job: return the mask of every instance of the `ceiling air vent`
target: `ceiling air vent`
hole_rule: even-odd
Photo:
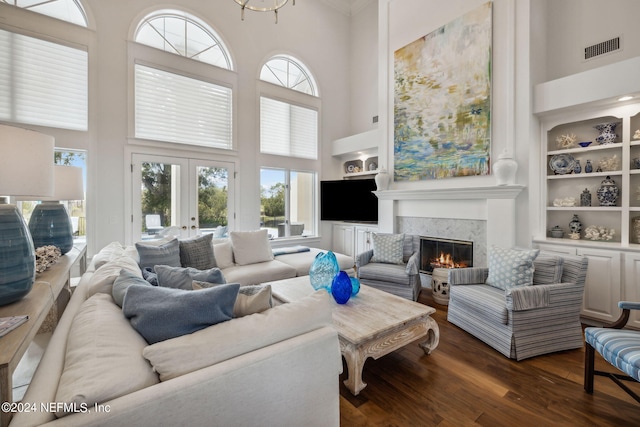
[[[619,50],[621,48],[620,37],[615,37],[615,38],[596,44],[589,46],[584,49],[584,59],[587,60],[608,53]]]

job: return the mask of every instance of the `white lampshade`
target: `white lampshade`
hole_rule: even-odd
[[[54,137],[28,130],[4,125],[0,125],[0,196],[24,196],[41,197],[52,196],[54,191],[53,161],[54,157]]]
[[[52,197],[43,198],[40,200],[51,200],[55,201],[66,200],[84,200],[84,190],[82,172],[82,168],[73,166],[59,165],[54,165],[54,192]]]

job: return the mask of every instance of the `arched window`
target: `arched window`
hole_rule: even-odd
[[[79,0],[35,0],[37,1],[0,0],[5,3],[65,21],[84,27],[88,27],[86,14]]]
[[[136,31],[135,38],[136,42],[160,49],[165,51],[226,69],[233,70],[233,65],[228,50],[218,35],[212,28],[196,17],[185,12],[174,10],[161,10],[152,13],[142,20]]]
[[[278,55],[271,58],[263,65],[260,75],[261,80],[314,96],[318,96],[317,86],[311,74],[305,66],[294,57],[287,55]]]

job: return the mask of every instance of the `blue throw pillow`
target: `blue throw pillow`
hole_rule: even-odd
[[[115,302],[118,306],[122,307],[123,302],[125,295],[127,291],[130,286],[135,284],[147,286],[152,286],[149,282],[140,277],[125,269],[121,269],[119,276],[115,280],[112,287],[112,296]]]
[[[139,255],[140,260],[139,264],[141,269],[148,267],[152,268],[157,265],[166,265],[178,267],[182,266],[180,256],[180,247],[178,239],[174,237],[167,241],[163,240],[158,241],[138,242],[135,245]]]
[[[187,290],[148,286],[135,284],[130,286],[125,296],[122,309],[124,314],[130,321],[134,329],[150,344],[192,333],[210,326],[233,318],[233,309],[238,293],[240,285],[236,283],[212,287],[195,292]]]
[[[226,284],[226,279],[219,268],[213,268],[206,270],[200,270],[189,267],[185,268],[179,267],[172,267],[164,265],[158,265],[154,268],[158,279],[158,285],[162,287],[176,288],[180,289],[189,290],[193,290],[192,281],[194,280],[218,284]]]
[[[154,286],[158,286],[158,282],[157,275],[153,270],[151,267],[146,267],[142,269],[142,275],[144,279],[152,285]]]

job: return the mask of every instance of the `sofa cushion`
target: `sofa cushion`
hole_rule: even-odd
[[[327,292],[323,290],[294,302],[280,305],[266,311],[219,324],[194,333],[148,346],[143,351],[143,356],[149,360],[159,374],[162,382],[221,362],[323,327],[332,325],[332,311],[333,305]]]
[[[105,293],[111,295],[112,293],[112,285],[123,269],[124,269],[137,276],[142,277],[142,274],[140,269],[135,261],[129,257],[125,256],[120,257],[108,262],[95,271],[89,280],[87,288],[87,298],[97,293]]]
[[[233,310],[233,314],[234,318],[241,317],[248,315],[265,311],[273,306],[271,285],[250,285],[240,287],[239,292]],[[192,285],[194,290],[203,289],[219,285],[215,284],[194,280]]]
[[[200,270],[189,267],[185,268],[179,267],[173,267],[161,265],[156,265],[155,270],[158,277],[158,285],[162,287],[174,288],[188,290],[193,290],[192,281],[195,280],[212,283],[219,284],[227,283],[225,277],[219,268],[213,268],[205,270]]]
[[[503,290],[487,285],[458,285],[450,287],[450,297],[452,301],[454,300],[457,307],[471,315],[484,319],[488,319],[499,324],[508,324],[508,313],[506,304],[505,293]]]
[[[140,268],[151,267],[153,268],[156,265],[165,265],[177,267],[181,267],[180,252],[180,247],[178,239],[175,237],[169,237],[157,240],[137,242],[135,245],[139,255],[139,262]]]
[[[130,285],[136,284],[148,286],[153,286],[148,281],[131,272],[127,270],[123,269],[120,274],[115,280],[112,287],[112,296],[115,303],[120,307],[122,307],[123,301],[126,293]]]
[[[215,324],[229,320],[233,318],[233,309],[239,288],[239,284],[227,284],[197,291],[138,285],[130,285],[124,299],[122,310],[125,316],[130,320],[131,324],[145,339],[149,343],[154,343],[191,333]]]
[[[214,255],[216,260],[216,264],[218,268],[224,269],[230,267],[234,266],[233,249],[230,239],[226,239],[226,241],[221,243],[215,244],[213,245]]]
[[[190,267],[202,270],[216,267],[216,265],[212,243],[213,234],[206,234],[203,235],[181,240],[179,240],[180,256],[182,267]]]
[[[309,275],[310,268],[318,253],[327,252],[317,248],[309,248],[309,250],[302,252],[278,255],[275,257],[276,261],[284,263],[296,269],[296,276],[302,276]],[[338,253],[334,253],[339,266],[339,269],[345,271],[353,268],[354,264],[354,261],[352,257]]]
[[[116,259],[123,255],[124,255],[124,247],[118,242],[112,242],[103,248],[95,255],[91,258],[92,269],[96,270],[108,262]]]
[[[83,302],[74,319],[69,332],[63,370],[54,401],[77,405],[84,404],[91,408],[96,403],[101,403],[159,383],[158,377],[142,354],[142,350],[148,343],[133,329],[118,306],[114,304],[110,295],[96,294]],[[66,412],[58,412],[56,416],[64,416]]]
[[[231,231],[230,237],[233,248],[235,263],[241,265],[245,265],[263,262],[273,260],[273,253],[268,238],[268,231],[265,229],[254,231]]]
[[[373,255],[370,262],[377,263],[403,264],[403,246],[405,235],[403,234],[391,234],[373,233]]]
[[[540,253],[534,260],[534,266],[533,283],[534,285],[547,284],[554,284],[561,283],[562,274],[563,272],[563,264],[564,260],[561,256],[552,255],[544,253]]]
[[[224,270],[224,275],[227,281],[231,283],[239,283],[243,286],[248,285],[253,285],[273,281],[295,277],[296,275],[296,269],[288,265],[277,260],[263,262],[247,265],[235,265]]]
[[[393,283],[409,285],[411,277],[406,272],[405,265],[378,263],[369,263],[358,268],[358,276],[360,280],[366,281],[367,279],[385,282],[393,282]]]
[[[508,249],[492,246],[489,256],[489,271],[486,284],[505,290],[514,287],[532,285],[533,281],[534,266],[533,262],[539,253],[539,249],[528,250]]]

